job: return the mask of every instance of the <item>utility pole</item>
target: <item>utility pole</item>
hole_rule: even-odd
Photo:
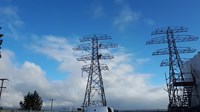
[[[7,88],[3,86],[4,82],[4,81],[8,80],[7,81],[9,80],[5,78],[1,78],[3,79],[0,79],[1,83],[0,92],[0,99],[1,101],[1,97],[3,89]]]
[[[114,43],[108,42],[102,42],[100,41],[112,39],[111,38],[111,36],[104,34],[91,34],[93,35],[84,36],[83,38],[79,39],[81,43],[82,42],[87,42],[89,43],[82,44],[75,48],[73,48],[73,50],[78,51],[85,51],[89,53],[90,54],[83,55],[79,58],[76,59],[79,61],[84,61],[84,62],[88,61],[92,62],[88,65],[84,65],[81,69],[86,72],[88,73],[88,77],[87,82],[85,94],[83,105],[83,110],[88,107],[93,106],[107,106],[104,88],[103,84],[103,80],[101,71],[104,70],[109,70],[108,66],[105,64],[100,64],[100,60],[105,59],[111,59],[115,57],[113,56],[108,54],[102,53],[104,54],[100,53],[101,48],[102,49],[105,49],[118,47],[118,45]]]
[[[53,112],[53,101],[56,99],[49,99],[51,102],[51,112]]]

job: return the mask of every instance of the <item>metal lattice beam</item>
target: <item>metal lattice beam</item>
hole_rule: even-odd
[[[110,36],[106,34],[91,34],[93,35],[82,36],[84,37],[79,39],[81,43],[82,42],[83,42],[95,40],[105,40],[112,39],[111,36]]]
[[[81,70],[86,72],[89,73],[89,72],[91,68],[90,69],[91,65],[91,64],[87,65],[82,66]],[[109,67],[105,64],[101,64],[100,67],[101,70],[109,70]]]
[[[87,51],[92,50],[92,45],[89,43],[85,44],[81,44],[74,48],[72,49],[75,51]],[[109,42],[104,43],[100,42],[98,48],[99,49],[103,49],[114,48],[118,47],[118,44],[113,43]]]
[[[196,49],[188,47],[178,47],[177,50],[179,54],[186,53],[192,53],[196,51]],[[162,48],[164,49],[160,49],[152,53],[152,55],[164,55],[169,54],[170,52],[168,48]],[[171,53],[173,54],[176,54],[176,51],[172,51]]]
[[[163,59],[160,65],[162,67],[171,65],[170,64],[169,59],[165,59],[164,61]],[[181,60],[183,64],[184,64],[190,61],[190,58],[182,58]],[[175,65],[173,66],[178,66],[177,63],[172,63]]]
[[[192,41],[196,41],[200,38],[195,36],[189,35],[174,35],[174,40],[177,42],[185,42]],[[146,42],[146,45],[155,44],[159,44],[168,43],[167,38],[166,36],[162,36],[160,37],[152,38],[152,39]]]
[[[83,55],[79,58],[76,59],[79,61],[88,61],[94,59],[94,60],[101,59],[113,59],[114,57],[114,56],[107,54],[99,54],[99,55],[94,57],[90,54],[86,54],[88,55]]]
[[[176,33],[187,32],[188,30],[188,28],[179,26],[171,26],[169,27],[159,28],[153,31],[152,31],[151,35],[156,35],[163,34],[167,34],[169,30],[172,31],[174,32],[172,33]]]

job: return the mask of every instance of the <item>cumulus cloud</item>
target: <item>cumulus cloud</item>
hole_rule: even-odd
[[[132,59],[132,55],[122,53],[120,54],[116,54],[115,56],[115,60],[117,61],[112,61],[114,62],[108,64],[110,68],[110,72],[107,72],[104,76],[104,80],[106,89],[105,90],[107,94],[108,102],[114,107],[118,109],[122,109],[126,110],[131,109],[143,109],[162,108],[166,108],[167,100],[163,100],[168,98],[167,97],[167,93],[163,90],[163,85],[157,86],[153,86],[148,83],[148,80],[150,80],[152,75],[148,74],[136,73],[134,67],[129,63],[134,60]]]
[[[58,37],[51,35],[46,35],[44,36],[38,37],[34,44],[31,47],[31,49],[38,53],[40,53],[46,56],[51,58],[60,63],[59,70],[67,72],[69,72],[74,75],[77,74],[78,74],[81,72],[77,72],[77,68],[81,68],[81,67],[80,63],[77,62],[76,57],[77,53],[72,50],[74,46],[70,45],[67,39],[63,37]]]
[[[28,91],[32,91],[37,90],[44,99],[44,106],[49,108],[50,104],[48,99],[51,98],[57,99],[54,101],[55,107],[81,106],[83,100],[87,78],[87,74],[85,74],[84,78],[80,78],[80,70],[82,63],[77,62],[76,58],[77,54],[71,49],[74,47],[67,39],[63,37],[59,37],[51,35],[42,36],[37,38],[31,46],[32,51],[39,54],[49,57],[61,64],[57,67],[69,74],[69,77],[66,79],[49,81],[46,73],[41,67],[33,62],[26,60],[21,64],[15,61],[15,53],[9,50],[5,50],[2,52],[4,56],[3,57],[0,64],[1,77],[7,77],[10,81],[6,82],[7,89],[3,91],[2,100],[2,106],[18,107],[19,101],[23,99],[23,96],[27,94]],[[151,74],[136,73],[134,66],[129,62],[134,61],[131,54],[129,54],[119,51],[118,53],[114,53],[115,59],[108,61],[102,61],[100,62],[105,63],[110,67],[109,71],[102,72],[105,89],[106,96],[108,104],[116,109],[124,109],[159,108],[166,108],[167,102],[167,93],[162,89],[163,85],[157,86],[153,86],[147,82],[151,79]]]
[[[69,81],[50,81],[47,79],[45,71],[42,70],[39,65],[37,65],[34,63],[29,61],[25,61],[23,64],[19,65],[15,63],[14,64],[13,57],[14,59],[14,54],[12,51],[6,50],[1,53],[5,56],[1,59],[0,67],[1,73],[0,77],[8,78],[10,80],[7,82],[5,82],[4,86],[8,87],[3,91],[2,98],[2,105],[8,107],[19,107],[19,104],[18,106],[20,100],[23,100],[23,96],[27,94],[29,91],[32,92],[35,90],[37,90],[44,100],[44,106],[48,107],[49,106],[48,99],[50,98],[54,98],[59,102],[55,102],[55,105],[60,106],[67,106],[80,104],[81,100],[80,100],[82,95],[81,91],[82,83],[80,83],[84,80],[78,79],[69,78]]]
[[[135,73],[135,68],[131,65],[130,61],[134,61],[131,54],[124,53],[119,50],[119,52],[118,53],[114,53],[115,57],[115,59],[110,61],[100,61],[103,63],[107,63],[110,69],[110,71],[102,72],[104,81],[106,94],[108,101],[109,104],[118,109],[128,109],[139,108],[145,105],[145,108],[166,108],[167,100],[163,100],[168,98],[167,97],[167,93],[162,89],[164,85],[156,86],[156,87],[149,84],[148,81],[151,78],[152,74]],[[74,62],[69,61],[73,58],[75,59],[75,55],[72,50],[72,45],[69,44],[65,38],[60,37],[58,38],[54,36],[55,37],[48,37],[48,36],[41,41],[45,41],[46,44],[42,44],[42,46],[37,44],[38,48],[34,49],[37,50],[35,51],[42,50],[39,52],[44,53],[44,51],[46,55],[51,57],[58,61],[61,60],[65,60],[67,61],[62,61],[61,65],[70,65],[64,67],[66,71],[70,71],[74,69],[74,67],[77,68],[81,68],[80,64],[75,60],[72,61]],[[141,58],[139,59],[135,59],[135,62],[140,63],[140,64],[144,63],[149,60],[146,57],[145,59]],[[55,50],[59,52],[57,54],[61,55],[63,53],[64,56],[54,56],[53,54],[49,53],[47,53]],[[63,46],[61,47],[67,46],[68,50],[64,49],[57,49],[55,46]],[[65,42],[63,43],[57,43],[58,45],[54,45],[54,48],[50,47],[53,43],[55,44],[55,42]],[[43,49],[47,47],[44,46],[48,46],[52,49]],[[55,38],[50,40],[55,40],[51,42],[49,40],[48,38]],[[86,84],[84,82],[84,86],[82,85],[83,89]],[[68,59],[65,55],[69,55]],[[80,78],[81,77],[77,77],[73,79]],[[86,81],[87,76],[86,75],[85,80]],[[60,59],[56,58],[60,57]],[[74,73],[76,72],[72,72],[70,73]],[[84,89],[81,91],[85,91]]]

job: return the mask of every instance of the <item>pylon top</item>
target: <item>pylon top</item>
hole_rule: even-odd
[[[174,33],[187,32],[188,30],[188,28],[180,26],[169,26],[167,27],[159,28],[153,31],[151,34],[152,35],[166,34],[170,31],[170,32]]]
[[[81,41],[79,42],[84,42],[94,40],[105,40],[112,39],[111,36],[110,36],[106,34],[93,34],[91,35],[83,36],[83,38],[78,39]]]

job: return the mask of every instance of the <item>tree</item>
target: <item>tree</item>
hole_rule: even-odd
[[[34,93],[27,92],[29,93],[25,96],[24,97],[24,101],[20,101],[19,104],[20,105],[22,110],[41,110],[43,101],[42,100],[38,93],[36,92],[38,91],[34,91]]]

